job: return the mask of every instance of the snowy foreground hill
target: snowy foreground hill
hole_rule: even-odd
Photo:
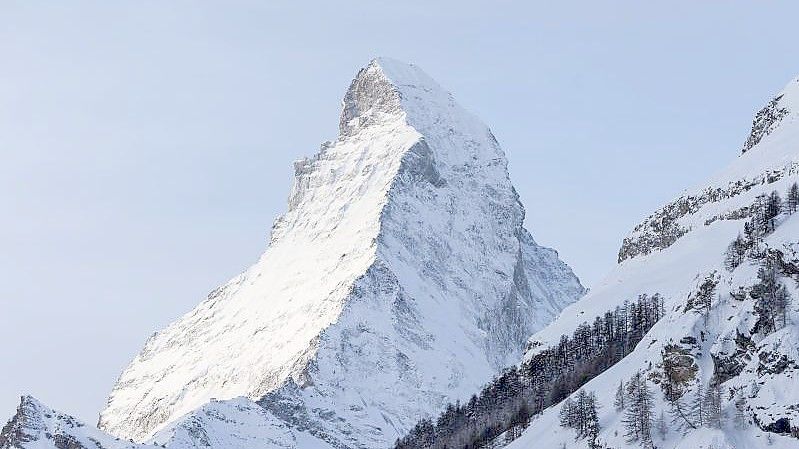
[[[465,400],[504,368],[521,360],[528,337],[552,321],[559,312],[584,294],[584,287],[553,250],[539,246],[522,226],[525,212],[509,179],[505,155],[487,127],[456,104],[450,94],[413,65],[378,58],[359,72],[345,95],[338,139],[324,143],[317,155],[295,163],[295,180],[286,213],[275,222],[268,248],[255,265],[211,293],[198,307],[151,337],[117,381],[95,429],[26,396],[0,436],[0,448],[141,448],[161,445],[170,448],[388,448],[414,425],[419,417],[433,415],[454,400]]]
[[[793,81],[758,113],[742,152],[730,165],[703,184],[686,192],[645,219],[623,242],[617,266],[598,286],[564,312],[550,325],[533,336],[522,363],[495,380],[470,401],[449,407],[439,418],[421,422],[397,447],[481,447],[519,449],[637,448],[702,449],[799,448],[799,188],[799,79]]]

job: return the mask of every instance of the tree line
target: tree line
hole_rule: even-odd
[[[557,404],[630,353],[650,329],[664,314],[662,297],[655,295],[643,295],[595,318],[591,324],[584,322],[576,328],[572,335],[563,335],[556,345],[541,350],[519,365],[506,370],[495,378],[466,403],[448,404],[444,412],[435,420],[423,419],[416,424],[407,435],[395,441],[395,449],[478,449],[502,435],[509,439],[517,437],[534,416],[553,404]],[[577,433],[590,438],[598,432],[592,424],[579,421]]]

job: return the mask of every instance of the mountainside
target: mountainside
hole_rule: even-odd
[[[157,446],[145,446],[127,442],[116,439],[91,426],[87,426],[70,416],[50,409],[31,396],[23,396],[13,419],[7,423],[0,433],[0,448],[18,448],[41,449],[59,448],[80,449],[86,448],[101,449],[139,449],[152,448]]]
[[[209,447],[360,448],[388,447],[421,417],[436,412],[451,400],[464,399],[500,370],[521,358],[527,338],[585,292],[583,287],[555,251],[539,246],[523,226],[524,210],[509,179],[506,157],[488,128],[454,102],[453,97],[416,66],[378,58],[357,74],[344,98],[339,138],[323,144],[319,154],[295,163],[295,177],[287,212],[274,223],[268,248],[256,264],[210,294],[199,306],[150,338],[118,380],[100,417],[99,428],[124,440],[161,443],[171,448]],[[26,420],[18,414],[9,424],[24,428]]]
[[[455,447],[562,448],[566,449],[656,447],[662,449],[799,447],[799,395],[795,386],[799,377],[799,213],[799,79],[792,82],[758,113],[740,156],[707,182],[687,192],[646,218],[623,242],[617,267],[582,299],[566,308],[554,322],[533,336],[521,365],[489,383],[471,402],[451,409],[432,422],[421,422],[399,447]]]
[[[583,389],[596,393],[600,429],[595,447],[648,447],[645,435],[630,436],[630,400],[624,408],[614,406],[620,382],[628,395],[632,378],[639,370],[651,395],[651,444],[660,448],[704,448],[799,447],[799,398],[795,386],[799,376],[799,314],[799,223],[797,182],[799,178],[799,79],[795,79],[757,114],[741,155],[721,172],[651,215],[623,242],[618,267],[585,298],[565,310],[558,320],[533,337],[535,347],[544,347],[588,317],[598,316],[626,300],[657,293],[663,298],[665,315],[628,357],[585,385]],[[575,441],[575,432],[557,435],[548,426],[558,427],[560,407],[552,407],[510,448],[526,447],[526,443],[549,441],[552,447],[590,447],[590,438]]]

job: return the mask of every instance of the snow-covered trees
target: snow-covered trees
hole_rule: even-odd
[[[688,308],[699,310],[707,317],[713,305],[713,300],[718,282],[718,281],[715,271],[705,277],[703,281],[699,286],[696,292],[689,296],[688,303]]]
[[[778,219],[783,210],[783,200],[776,190],[767,195],[763,194],[758,196],[750,207],[751,217],[744,225],[745,242],[747,247],[757,249],[764,236],[768,235],[776,229]],[[788,192],[789,200],[785,208],[789,213],[796,210],[796,206],[799,202],[799,196],[790,201],[793,195],[799,195],[799,191],[792,195],[793,185]],[[794,207],[791,209],[791,201],[793,201]]]
[[[626,431],[625,435],[630,442],[640,441],[643,447],[647,447],[651,445],[651,433],[653,425],[653,396],[646,377],[639,371],[632,378],[627,385],[627,392],[629,403],[625,411],[624,420],[623,420]]]
[[[571,428],[575,430],[578,438],[587,438],[589,442],[589,447],[596,447],[596,440],[600,430],[595,393],[583,390],[579,390],[574,399],[570,397],[563,401],[560,412],[560,422],[561,426]]]
[[[764,228],[766,232],[773,232],[776,226],[775,224],[775,220],[782,210],[782,200],[778,192],[775,190],[768,195],[764,203],[762,217]]]
[[[708,388],[704,395],[703,402],[704,403],[703,410],[705,415],[703,421],[708,427],[721,428],[725,420],[722,405],[721,388],[717,384]]]
[[[789,189],[786,200],[786,209],[789,214],[796,212],[799,207],[799,184],[793,183]]]
[[[617,411],[620,411],[624,409],[626,405],[626,395],[624,389],[623,381],[620,381],[614,399],[614,406]]]
[[[621,306],[579,326],[571,336],[563,335],[557,345],[539,351],[516,369],[510,369],[498,376],[466,404],[458,404],[448,407],[443,415],[431,426],[422,421],[394,445],[396,449],[415,449],[472,448],[479,447],[505,433],[506,438],[513,438],[519,426],[526,425],[531,416],[554,404],[562,401],[631,352],[649,330],[663,315],[663,300],[658,294],[650,296],[642,295],[634,301],[627,301]],[[563,422],[570,427],[576,421],[579,436],[587,437],[592,448],[597,445],[595,438],[599,431],[595,400],[590,393],[583,392],[576,395],[574,409],[564,401]],[[570,411],[581,410],[581,417],[576,420]]]
[[[705,419],[706,417],[706,400],[704,387],[701,381],[697,381],[696,391],[690,406],[690,416],[695,427],[704,427],[706,423]]]
[[[740,265],[745,258],[746,252],[748,248],[748,244],[741,234],[739,234],[736,239],[731,242],[725,255],[725,267],[731,271]]]
[[[758,315],[758,320],[755,326],[755,331],[766,335],[777,329],[777,324],[786,325],[791,296],[785,286],[781,283],[779,273],[771,258],[766,258],[763,265],[758,271],[758,278],[759,282],[752,287],[750,294],[755,301],[755,311]]]

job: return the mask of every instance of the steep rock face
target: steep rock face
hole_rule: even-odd
[[[153,336],[119,379],[100,418],[100,427],[112,434],[140,441],[151,439],[177,448],[189,444],[225,447],[209,433],[246,434],[246,430],[226,430],[226,423],[247,420],[215,419],[224,410],[241,417],[244,397],[258,401],[257,428],[275,431],[265,447],[384,447],[404,432],[420,417],[439,410],[448,401],[465,398],[504,366],[518,360],[527,337],[584,293],[583,287],[554,251],[538,246],[522,225],[525,212],[509,179],[505,156],[487,127],[456,104],[451,96],[417,67],[380,58],[359,72],[345,97],[338,140],[324,144],[318,154],[295,164],[296,177],[287,212],[275,222],[269,247],[256,264],[214,292],[194,310]],[[298,446],[300,438],[315,443]]]

